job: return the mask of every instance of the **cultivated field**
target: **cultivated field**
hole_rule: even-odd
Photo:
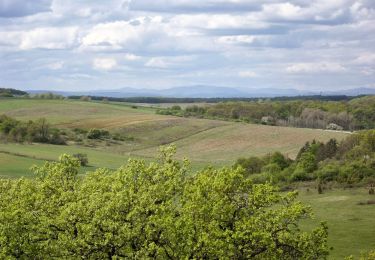
[[[94,167],[103,167],[116,168],[125,163],[129,157],[138,157],[150,159],[154,159],[159,146],[174,143],[178,149],[177,158],[182,160],[185,156],[190,159],[194,168],[200,168],[208,164],[221,166],[231,164],[239,157],[255,155],[262,155],[275,151],[280,151],[293,158],[306,141],[316,140],[326,141],[332,138],[343,139],[348,134],[319,130],[277,127],[202,119],[173,117],[155,114],[155,109],[144,107],[133,108],[130,104],[74,101],[68,100],[42,100],[2,99],[0,103],[0,114],[6,114],[21,120],[37,119],[43,117],[57,127],[62,128],[80,128],[84,129],[97,128],[106,129],[114,133],[119,133],[132,137],[133,141],[127,141],[116,144],[101,143],[93,147],[89,147],[73,145],[63,146],[36,144],[0,144],[0,151],[12,154],[14,160],[18,155],[20,163],[12,169],[12,164],[0,170],[0,175],[12,175],[19,176],[26,169],[20,165],[28,165],[29,159],[36,160],[56,160],[61,153],[87,153],[90,165]],[[0,164],[7,160],[0,158]]]

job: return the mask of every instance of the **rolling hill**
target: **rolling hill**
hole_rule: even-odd
[[[120,133],[133,138],[131,140],[115,144],[101,143],[91,147],[80,145],[61,146],[41,144],[24,144],[4,143],[0,145],[0,152],[7,154],[7,158],[0,158],[1,163],[16,157],[21,161],[26,158],[36,160],[56,160],[61,153],[87,153],[92,167],[101,167],[116,168],[125,163],[129,157],[138,157],[153,160],[160,145],[177,144],[177,159],[189,158],[192,162],[193,167],[199,168],[207,164],[218,165],[231,165],[238,157],[256,155],[263,155],[275,151],[280,151],[293,158],[304,143],[313,139],[324,141],[334,138],[341,139],[345,137],[347,133],[297,128],[278,127],[211,120],[157,115],[154,108],[140,107],[136,109],[129,104],[123,103],[115,103],[89,102],[65,100],[1,99],[0,104],[0,113],[22,120],[45,118],[55,126],[64,129],[70,129],[79,128],[84,129],[97,128],[106,129],[114,133]],[[14,169],[5,167],[1,170],[0,175],[17,174]],[[26,169],[21,167],[20,171]]]

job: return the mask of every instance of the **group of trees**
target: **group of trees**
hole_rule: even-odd
[[[44,166],[34,168],[36,178],[12,180],[0,180],[0,259],[118,259],[122,258],[139,259],[326,259],[329,251],[327,244],[327,228],[324,223],[309,232],[298,229],[300,220],[310,217],[311,210],[295,200],[297,195],[295,192],[283,194],[268,184],[254,184],[246,175],[242,169],[225,168],[218,170],[211,168],[192,174],[186,161],[182,163],[173,159],[174,147],[168,147],[161,150],[160,162],[148,164],[141,160],[131,160],[121,168],[114,171],[99,169],[82,177],[77,177],[80,161],[64,154],[58,162],[46,162]]]
[[[134,141],[133,137],[119,133],[111,133],[106,130],[93,128],[88,130],[77,128],[71,130],[54,128],[48,123],[46,119],[42,118],[34,121],[30,120],[26,122],[20,121],[5,115],[0,115],[0,140],[14,142],[30,142],[45,143],[61,145],[65,144],[70,141],[82,144],[84,140],[93,142],[102,141]]]
[[[238,120],[246,122],[259,123],[274,125],[325,129],[326,128],[333,128],[349,130],[366,129],[370,129],[375,127],[375,96],[367,96],[350,100],[332,101],[310,100],[274,101],[227,102],[222,102],[204,106],[195,105],[186,107],[185,109],[177,109],[171,108],[158,110],[157,113],[181,116],[187,116],[214,118],[229,120]]]
[[[27,92],[11,88],[0,88],[0,97],[10,97],[19,96],[23,96],[28,94]]]
[[[264,182],[269,181],[280,184],[301,181],[308,181],[315,180],[321,183],[332,182],[332,181],[347,185],[352,185],[358,183],[375,184],[375,130],[368,130],[353,134],[338,144],[334,138],[325,143],[315,141],[306,143],[301,149],[294,161],[290,159],[278,152],[262,157],[239,158],[233,167],[241,166],[250,177],[256,182]]]
[[[36,99],[53,99],[62,100],[66,98],[63,95],[55,94],[51,92],[46,92],[48,93],[43,93],[35,94],[29,97]]]
[[[21,142],[35,142],[57,144],[65,144],[65,140],[62,136],[59,129],[53,128],[50,125],[44,118],[39,119],[35,121],[30,120],[27,122],[22,122],[12,118],[5,115],[0,115],[0,137],[4,140],[8,141]]]

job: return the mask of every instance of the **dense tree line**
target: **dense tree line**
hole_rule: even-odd
[[[349,101],[328,101],[306,100],[282,101],[262,101],[240,102],[223,102],[206,106],[193,105],[183,109],[175,107],[157,110],[157,113],[181,116],[187,116],[213,118],[228,120],[237,120],[246,122],[267,124],[271,125],[301,127],[339,130],[343,129],[346,130],[369,129],[375,127],[375,96],[365,96],[367,97],[356,98]]]
[[[353,134],[339,143],[333,138],[326,143],[318,142],[314,141],[306,144],[302,147],[294,161],[290,159],[278,152],[262,157],[257,157],[239,158],[233,167],[241,166],[245,171],[247,175],[255,181],[262,183],[268,181],[279,184],[286,184],[299,181],[309,181],[314,180],[319,183],[336,182],[347,186],[360,183],[371,185],[375,185],[375,130],[369,130]]]
[[[48,93],[43,93],[35,94],[28,97],[30,97],[36,99],[46,99],[50,100],[53,99],[62,100],[66,98],[64,96],[59,94],[55,94],[51,92],[46,92]]]
[[[48,162],[43,166],[34,168],[36,177],[32,179],[0,180],[0,258],[9,259],[207,259],[326,259],[329,251],[327,244],[327,227],[323,223],[310,232],[302,231],[298,228],[300,220],[310,217],[311,209],[296,201],[296,192],[282,194],[268,184],[255,184],[245,176],[243,170],[226,168],[218,170],[211,168],[192,174],[187,162],[173,161],[174,147],[162,148],[160,162],[148,164],[141,160],[131,160],[121,168],[114,171],[99,169],[82,177],[77,177],[80,161],[64,154],[58,162]]]
[[[35,121],[30,120],[26,122],[22,122],[18,120],[12,118],[5,115],[0,115],[0,135],[1,139],[8,141],[21,142],[37,142],[42,143],[61,144],[65,144],[65,140],[62,136],[59,129],[53,128],[50,125],[44,118],[39,119]]]
[[[0,88],[0,97],[10,97],[19,96],[23,96],[28,94],[27,92],[11,88]]]

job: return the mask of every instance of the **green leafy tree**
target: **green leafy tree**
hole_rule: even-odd
[[[117,259],[122,258],[141,259],[324,259],[328,256],[327,237],[327,227],[322,224],[310,232],[305,232],[298,229],[299,221],[311,216],[311,209],[296,201],[297,192],[282,194],[269,184],[254,184],[245,176],[242,168],[233,169],[225,168],[219,170],[208,168],[195,174],[190,174],[188,161],[178,162],[173,159],[174,147],[162,148],[159,162],[147,164],[141,160],[130,160],[127,164],[115,171],[100,169],[82,178],[78,177],[79,160],[64,154],[58,162],[46,162],[42,167],[33,167],[36,179],[0,180],[0,259]]]

